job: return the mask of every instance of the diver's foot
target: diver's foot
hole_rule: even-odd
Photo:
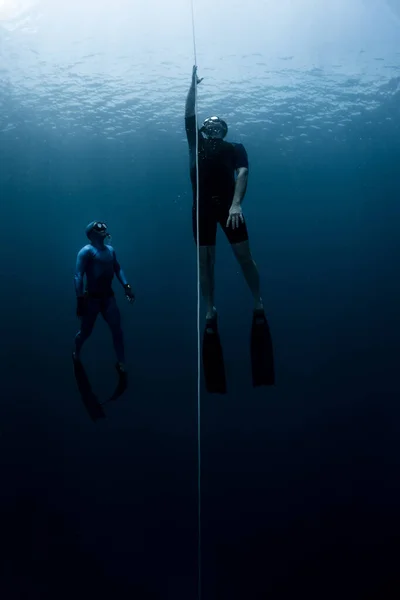
[[[262,325],[266,322],[266,318],[265,314],[264,309],[263,307],[259,308],[255,308],[253,313],[256,326],[257,325]]]
[[[217,324],[217,311],[215,307],[212,308],[212,309],[207,312],[206,319],[206,329],[207,333],[215,333]]]
[[[263,311],[264,309],[263,302],[261,298],[258,298],[254,300],[254,311]]]
[[[210,308],[209,308],[206,315],[206,321],[210,321],[214,320],[217,316],[217,311],[215,307],[214,306]]]
[[[126,374],[126,368],[124,363],[122,362],[117,362],[115,366],[117,371],[120,376]]]

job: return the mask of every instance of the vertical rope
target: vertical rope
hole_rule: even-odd
[[[201,344],[200,321],[200,302],[201,298],[200,291],[200,256],[199,233],[199,172],[198,149],[198,115],[197,92],[197,78],[195,84],[195,120],[196,142],[196,227],[197,249],[197,468],[198,490],[198,547],[197,551],[198,567],[198,600],[201,600],[202,592],[201,584],[202,580],[201,524],[201,384]],[[193,37],[194,63],[197,67],[197,57],[195,28],[194,5],[194,0],[191,0],[192,32]]]

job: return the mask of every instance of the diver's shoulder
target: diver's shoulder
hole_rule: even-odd
[[[231,141],[224,140],[224,145],[227,151],[241,151],[245,150],[245,148],[243,144],[239,142]]]
[[[93,248],[91,244],[86,244],[88,245],[83,246],[79,252],[80,257],[81,256],[84,256],[92,253]]]
[[[243,148],[244,150],[244,144],[240,142],[229,142],[234,148],[238,149],[242,149]]]
[[[112,253],[116,252],[115,251],[112,245],[108,244],[105,244],[105,247]]]

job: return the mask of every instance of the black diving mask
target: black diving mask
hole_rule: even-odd
[[[107,229],[107,225],[103,222],[95,222],[92,227],[91,232],[95,232],[101,236],[105,242],[105,243],[110,244],[112,240],[112,236],[108,233]]]
[[[101,222],[96,222],[93,224],[92,231],[99,233],[105,233],[107,230],[107,226],[105,223]]]
[[[223,139],[227,135],[228,129],[226,122],[217,116],[207,118],[203,123],[203,125],[199,131],[211,139]]]

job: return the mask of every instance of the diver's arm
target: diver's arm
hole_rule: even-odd
[[[86,248],[82,248],[78,253],[77,258],[74,279],[76,295],[78,297],[84,297],[84,276],[86,271],[87,265],[88,253]]]
[[[192,117],[195,115],[195,79],[196,78],[192,77],[192,82],[186,99],[185,114],[185,119]]]
[[[129,283],[128,283],[124,273],[117,259],[116,255],[115,250],[113,250],[114,258],[114,271],[117,278],[123,287],[124,287],[125,295],[129,302],[131,303],[135,301],[135,295]]]
[[[244,198],[246,192],[248,179],[249,163],[247,152],[243,144],[235,143],[233,145],[235,168],[237,174],[234,195],[232,202],[232,206],[240,206]]]
[[[186,99],[185,118],[185,126],[190,155],[193,160],[194,157],[197,143],[200,142],[201,138],[197,131],[196,124],[196,87],[202,80],[197,77],[197,67],[194,65],[192,75],[192,82]]]
[[[124,288],[129,285],[124,273],[117,259],[116,255],[115,250],[113,251],[114,257],[114,271],[116,276],[118,280]]]
[[[247,187],[248,177],[248,167],[240,167],[237,171],[237,176],[235,186],[235,190],[232,205],[241,205],[245,195]]]
[[[197,77],[197,66],[194,66],[192,73],[192,80],[187,97],[186,101],[185,114],[185,119],[195,116],[195,112],[196,90],[196,86],[203,80]]]

